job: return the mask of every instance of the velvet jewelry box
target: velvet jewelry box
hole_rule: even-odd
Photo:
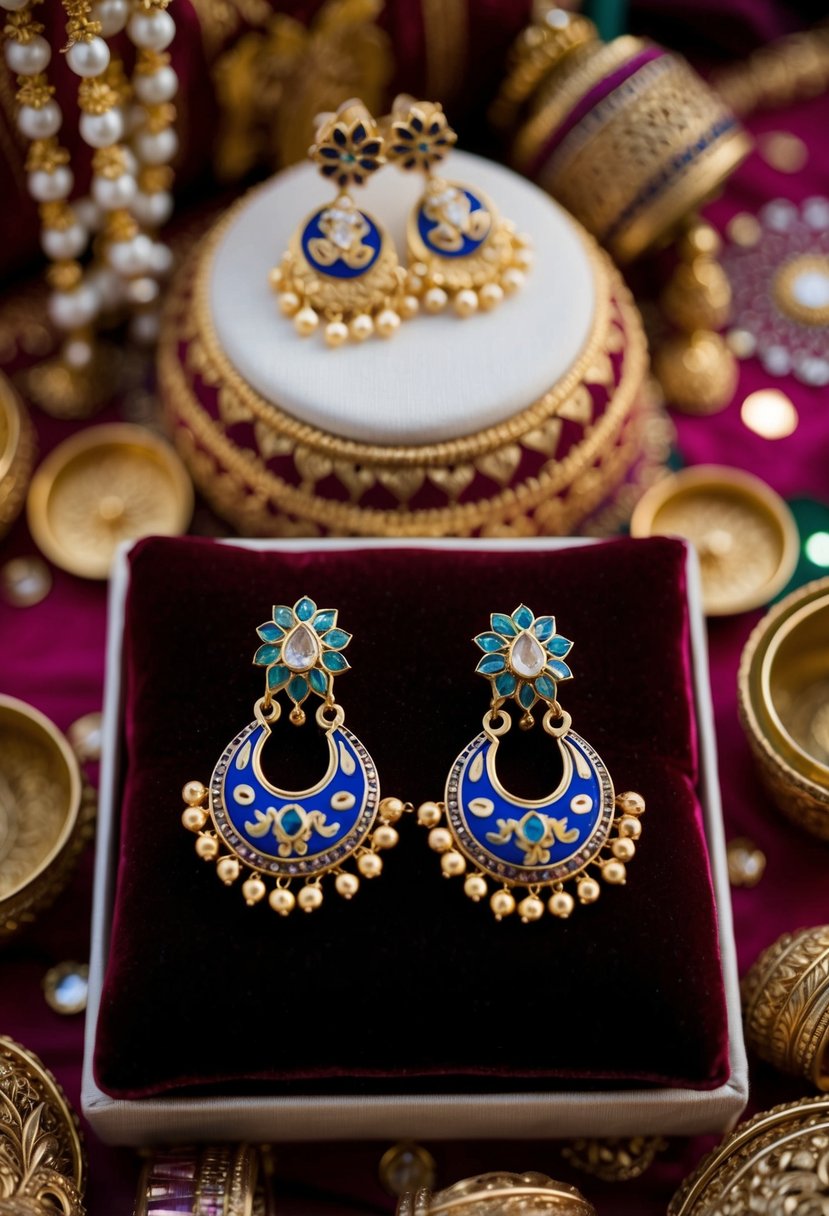
[[[525,1137],[714,1132],[732,1125],[745,1105],[747,1085],[697,571],[683,542],[659,538],[640,541],[275,541],[219,543],[194,539],[149,539],[122,551],[112,582],[106,707],[107,761],[102,779],[83,1110],[104,1140],[130,1144],[210,1136],[267,1141],[407,1137]],[[441,797],[448,767],[479,728],[490,697],[472,640],[495,611],[511,612],[519,602],[556,615],[559,629],[573,640],[573,680],[559,688],[575,729],[599,751],[618,790],[636,789],[647,799],[642,836],[624,887],[606,887],[596,905],[577,907],[569,921],[495,922],[487,906],[470,903],[458,881],[446,881],[413,816],[405,816],[381,874],[346,904],[330,888],[319,912],[280,918],[264,903],[251,908],[200,859],[180,821],[182,785],[193,778],[206,782],[221,751],[251,719],[263,686],[263,670],[251,666],[257,627],[276,602],[293,603],[303,595],[339,611],[339,623],[353,634],[349,671],[335,689],[347,723],[374,757],[382,793],[415,802]],[[295,730],[283,719],[270,742],[279,782],[290,789],[310,786],[324,768],[324,744],[315,725]],[[502,780],[520,797],[541,797],[551,740],[540,729],[510,733],[498,761]]]

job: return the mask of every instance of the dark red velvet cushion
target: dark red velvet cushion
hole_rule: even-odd
[[[626,540],[564,550],[354,550],[259,552],[202,541],[152,539],[133,549],[124,646],[127,686],[121,838],[112,941],[97,1035],[96,1075],[105,1092],[130,1097],[180,1090],[339,1092],[509,1089],[652,1083],[712,1087],[727,1078],[727,1032],[716,923],[696,781],[696,744],[690,681],[684,545],[668,539]],[[347,722],[376,759],[383,793],[416,802],[442,796],[446,770],[466,742],[479,731],[490,688],[473,670],[480,655],[470,638],[487,627],[490,611],[511,611],[523,600],[538,614],[551,611],[572,641],[575,679],[559,689],[577,731],[594,745],[610,768],[617,790],[638,789],[648,801],[642,840],[624,888],[605,888],[597,905],[577,909],[570,921],[495,922],[487,908],[467,901],[460,880],[445,881],[423,830],[408,816],[381,875],[345,904],[328,883],[322,910],[281,919],[265,904],[251,909],[194,854],[194,838],[180,826],[180,789],[189,778],[207,781],[221,749],[251,718],[264,673],[251,665],[257,627],[279,601],[291,604],[303,594],[340,611],[340,624],[355,635],[348,652],[353,668],[335,686]],[[312,782],[326,764],[323,739],[310,718],[302,730],[281,721],[264,762],[289,788]],[[539,797],[537,757],[553,745],[540,729],[508,735],[501,773],[516,792]]]

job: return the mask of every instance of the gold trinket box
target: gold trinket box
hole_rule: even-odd
[[[738,680],[740,717],[764,783],[776,806],[797,824],[824,840],[829,840],[829,716],[826,709],[829,692],[829,577],[813,582],[787,596],[764,617],[752,633],[743,652]]]
[[[456,317],[420,315],[402,327],[392,342],[349,343],[335,351],[299,340],[279,316],[268,283],[268,268],[320,190],[310,164],[288,169],[242,199],[206,238],[172,287],[159,355],[159,386],[176,444],[199,490],[217,511],[245,535],[476,536],[559,534],[616,527],[667,456],[668,435],[649,388],[646,344],[639,314],[617,271],[586,233],[540,190],[501,166],[455,151],[452,170],[489,193],[532,239],[536,264],[524,287],[501,307],[461,326]],[[406,220],[419,190],[417,181],[379,173],[367,182],[360,197],[404,249]]]
[[[91,792],[85,787],[77,761],[67,741],[51,721],[28,704],[14,698],[0,695],[0,943],[15,933],[49,905],[66,886],[80,854],[91,835],[94,808]]]

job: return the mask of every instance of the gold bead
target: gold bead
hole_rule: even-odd
[[[195,806],[201,803],[207,794],[207,790],[202,783],[194,780],[187,782],[182,791],[182,799],[190,806]]]
[[[435,851],[440,852],[444,852],[450,849],[453,844],[453,838],[451,833],[446,827],[435,827],[430,831],[428,839],[429,847]]]
[[[513,258],[514,264],[520,269],[526,271],[532,267],[534,259],[532,251],[527,248],[523,248],[516,251]]]
[[[454,850],[450,850],[443,853],[441,857],[441,868],[444,876],[448,877],[459,876],[465,872],[466,866],[466,861],[462,854]]]
[[[641,834],[641,824],[639,820],[630,816],[624,815],[619,822],[619,832],[621,837],[637,840]]]
[[[405,804],[401,799],[392,797],[382,799],[379,806],[379,813],[380,817],[384,822],[391,823],[397,822],[401,817],[405,810]]]
[[[381,873],[383,866],[383,861],[376,853],[368,852],[359,856],[357,860],[357,866],[360,872],[365,878],[370,879],[376,877]]]
[[[470,874],[466,879],[464,885],[464,890],[467,897],[476,902],[485,897],[488,889],[486,880],[481,874]]]
[[[197,838],[195,848],[198,856],[205,860],[211,860],[215,858],[218,852],[218,843],[216,839],[209,835],[202,835]]]
[[[311,912],[319,908],[323,901],[323,894],[321,888],[316,884],[304,886],[298,893],[297,901],[300,908],[306,912]]]
[[[278,297],[278,303],[280,311],[285,317],[291,317],[298,313],[300,306],[300,300],[298,296],[295,292],[281,292]]]
[[[326,325],[324,333],[325,340],[327,345],[333,348],[339,347],[348,340],[349,332],[348,328],[342,321],[333,321]]]
[[[504,272],[501,279],[501,284],[506,295],[513,294],[522,288],[525,282],[525,275],[521,270],[515,267],[511,267]]]
[[[244,883],[241,889],[243,897],[248,905],[252,906],[258,902],[264,897],[266,890],[264,882],[258,877],[254,875],[248,878]]]
[[[701,255],[712,258],[717,256],[721,247],[721,240],[715,229],[710,225],[704,222],[696,222],[688,230],[680,240],[678,250],[680,256],[688,260]]]
[[[456,294],[453,301],[454,309],[457,315],[463,318],[469,317],[477,311],[478,305],[478,298],[476,292],[470,289],[463,289]]]
[[[319,318],[316,312],[310,307],[304,307],[297,312],[294,318],[294,323],[296,331],[300,336],[307,337],[314,333],[319,323]]]
[[[296,900],[292,892],[286,888],[277,887],[269,894],[268,901],[272,909],[283,916],[289,915],[293,910],[296,904]]]
[[[564,891],[560,891],[552,894],[548,902],[548,908],[551,914],[560,918],[568,918],[574,909],[574,899],[570,894]]]
[[[186,808],[183,812],[181,818],[183,826],[188,830],[194,832],[199,832],[204,826],[207,820],[207,811],[201,808],[191,806]]]
[[[504,294],[502,287],[498,283],[492,282],[484,285],[478,293],[481,309],[485,311],[489,311],[496,307],[502,302]]]
[[[277,291],[283,279],[283,273],[281,267],[278,266],[271,269],[269,273],[269,284],[272,290]]]
[[[401,316],[405,319],[411,319],[419,312],[420,304],[419,300],[416,295],[408,294],[400,301],[399,311]]]
[[[447,293],[441,288],[437,287],[431,287],[425,294],[423,301],[426,311],[431,314],[435,314],[439,313],[445,308],[448,301]]]
[[[625,883],[626,879],[626,866],[620,861],[614,860],[603,863],[602,873],[606,882],[615,885],[621,885]]]
[[[407,292],[418,294],[423,290],[424,284],[423,277],[412,270],[407,276],[405,281],[405,285]]]
[[[641,815],[645,810],[645,802],[642,796],[635,792],[630,791],[620,794],[617,798],[617,803],[626,815]]]
[[[370,315],[363,313],[356,316],[352,321],[350,327],[351,336],[355,341],[360,342],[364,341],[372,335],[374,331],[374,321]]]
[[[518,906],[518,913],[521,919],[522,923],[528,923],[540,919],[544,912],[544,905],[542,901],[534,896],[530,895],[521,900]]]
[[[509,891],[503,890],[498,890],[490,897],[490,907],[495,916],[499,920],[515,911],[515,899]]]
[[[229,857],[224,857],[219,860],[217,864],[217,874],[220,880],[226,885],[230,885],[239,877],[239,862],[235,858]]]
[[[621,837],[613,842],[612,846],[612,851],[615,857],[621,861],[627,862],[633,858],[636,848],[634,841],[628,837]]]
[[[599,897],[601,889],[599,883],[594,879],[590,877],[583,877],[578,884],[577,891],[581,904],[589,904],[595,902]]]
[[[382,824],[373,832],[372,840],[375,847],[379,849],[389,849],[395,847],[399,839],[398,833],[395,828],[388,824]]]
[[[440,822],[442,815],[441,807],[435,802],[428,801],[421,804],[417,813],[417,821],[420,826],[429,827],[434,827]]]
[[[355,895],[359,888],[359,880],[357,876],[348,872],[344,872],[336,876],[335,887],[339,895],[345,899],[350,899]]]
[[[383,309],[378,315],[376,319],[375,326],[377,334],[383,338],[388,338],[394,335],[400,326],[400,316],[392,309]]]

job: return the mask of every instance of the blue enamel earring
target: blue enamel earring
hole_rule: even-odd
[[[286,917],[297,906],[310,913],[323,903],[322,878],[332,874],[337,893],[347,900],[357,893],[361,878],[376,878],[384,868],[380,852],[396,845],[399,836],[393,825],[407,808],[396,798],[381,799],[376,767],[365,747],[344,725],[344,711],[334,698],[333,680],[351,667],[343,652],[352,636],[338,626],[336,609],[318,609],[312,600],[304,596],[294,606],[276,605],[270,619],[257,628],[260,644],[252,662],[266,670],[265,694],[254,704],[254,719],[232,739],[216,762],[208,788],[194,780],[184,786],[182,824],[197,835],[195,850],[202,859],[215,864],[218,878],[229,887],[247,872],[240,891],[249,906],[261,902],[266,895],[273,910]],[[325,733],[329,756],[328,770],[315,786],[298,792],[277,787],[266,778],[261,767],[262,749],[281,715],[280,694],[291,704],[289,723],[299,728],[307,721],[303,706],[311,697],[320,699],[314,718]],[[353,860],[358,874],[344,867]]]
[[[270,272],[270,285],[277,294],[281,314],[292,318],[297,334],[309,338],[322,324],[326,343],[334,348],[350,340],[360,342],[375,334],[385,338],[395,335],[402,319],[416,314],[419,301],[405,290],[406,271],[399,265],[395,244],[380,223],[367,212],[359,209],[348,190],[361,185],[384,164],[383,141],[373,118],[361,102],[352,100],[343,104],[336,113],[321,116],[315,143],[308,152],[324,178],[337,188],[337,197],[308,216],[295,232],[279,266]]]
[[[516,912],[524,923],[542,918],[546,906],[554,917],[567,918],[576,904],[568,885],[583,905],[597,901],[602,881],[616,886],[626,882],[626,867],[636,851],[645,804],[639,793],[615,795],[609,772],[593,747],[571,729],[571,716],[558,704],[558,684],[573,677],[566,659],[573,644],[557,633],[554,616],[536,616],[523,604],[511,614],[492,613],[490,630],[473,639],[484,655],[475,669],[491,684],[491,704],[483,720],[483,731],[464,748],[448,772],[444,803],[426,802],[418,808],[418,822],[429,829],[429,844],[441,857],[441,868],[445,877],[465,876],[465,894],[476,903],[489,895],[489,883],[496,884],[488,902],[497,920]],[[545,706],[541,724],[559,750],[562,776],[553,792],[539,800],[522,799],[505,790],[495,769],[500,738],[511,728],[512,719],[504,707],[511,698],[522,712],[520,727],[530,730],[536,723],[533,709],[539,703]],[[515,892],[522,887],[527,893],[517,902]]]
[[[439,313],[450,303],[460,317],[472,316],[479,309],[489,311],[522,286],[532,262],[529,237],[516,232],[514,223],[499,216],[492,202],[479,188],[445,179],[434,171],[448,155],[457,139],[439,103],[419,101],[407,95],[399,95],[394,101],[391,114],[384,122],[386,133],[385,159],[406,171],[423,171],[426,179],[424,192],[410,215],[407,232],[409,267],[408,288],[430,313]]]

